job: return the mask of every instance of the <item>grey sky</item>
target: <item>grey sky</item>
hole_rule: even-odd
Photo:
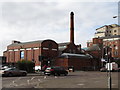
[[[18,40],[22,42],[24,42],[38,40],[50,39],[54,40],[59,43],[62,42],[68,42],[69,40],[69,15],[71,11],[73,11],[75,16],[75,43],[78,44],[82,44],[82,47],[85,47],[86,45],[87,40],[90,40],[93,36],[94,38],[95,29],[100,27],[104,25],[107,25],[117,23],[117,19],[112,18],[113,16],[118,14],[118,3],[116,2],[63,2],[50,2],[44,1],[46,2],[1,2],[0,5],[0,29],[1,31],[0,36],[3,38],[0,38],[1,45],[0,52],[1,50],[0,55],[2,55],[2,52],[6,50],[7,45],[11,44],[12,39],[13,40]]]

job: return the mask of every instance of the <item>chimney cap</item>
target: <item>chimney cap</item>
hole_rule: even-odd
[[[74,13],[72,12],[69,14],[74,15]]]

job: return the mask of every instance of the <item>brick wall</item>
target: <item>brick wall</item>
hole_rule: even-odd
[[[88,70],[92,69],[93,71],[93,67],[98,67],[99,66],[99,62],[97,62],[97,60],[85,58],[74,57],[70,57],[68,58],[57,58],[55,61],[55,65],[58,66],[62,66],[66,68],[66,69],[70,66],[74,66],[74,69],[77,70],[86,70],[84,69]]]
[[[80,53],[81,51],[77,49],[77,46],[75,44],[71,43],[69,43],[66,48],[62,53]]]

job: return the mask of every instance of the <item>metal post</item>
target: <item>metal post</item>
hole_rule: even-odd
[[[110,55],[109,47],[107,47],[106,49],[107,53],[106,51],[107,56],[108,66],[109,67],[108,70],[108,90],[112,90],[112,85],[110,84],[112,84],[111,71],[111,61],[109,57]]]
[[[112,90],[112,84],[111,86],[112,82],[111,73],[110,67],[111,68],[110,62],[109,65],[109,71],[108,82],[108,86],[109,90]],[[109,59],[109,61],[110,61],[110,60]]]

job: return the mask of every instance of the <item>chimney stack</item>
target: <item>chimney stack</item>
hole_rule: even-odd
[[[70,43],[74,43],[74,13],[72,11],[70,14]]]

